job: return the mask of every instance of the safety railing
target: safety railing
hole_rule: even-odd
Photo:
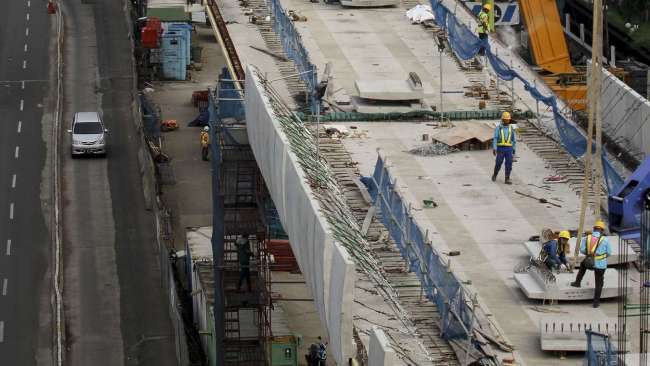
[[[307,86],[310,97],[310,109],[313,114],[318,113],[320,100],[317,96],[316,90],[318,85],[318,78],[316,66],[310,62],[308,51],[303,46],[301,37],[293,22],[283,8],[279,0],[270,0],[271,13],[273,21],[273,29],[282,41],[283,48],[288,58],[292,60],[297,67],[299,76]]]

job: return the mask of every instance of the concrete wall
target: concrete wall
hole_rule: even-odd
[[[641,160],[650,153],[650,102],[606,70],[604,70],[601,102],[603,122],[603,128],[609,137],[617,141],[623,147],[629,146],[629,150]]]
[[[345,365],[353,353],[352,323],[353,295],[355,276],[355,267],[346,250],[333,240],[331,229],[321,213],[320,207],[309,186],[304,172],[291,148],[287,138],[272,110],[271,106],[258,78],[248,66],[246,73],[245,98],[246,119],[249,141],[268,189],[275,204],[284,228],[289,236],[292,249],[314,299],[321,321],[328,332],[329,344],[329,354],[339,365]]]

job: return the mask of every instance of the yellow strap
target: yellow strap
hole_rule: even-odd
[[[508,136],[507,141],[504,134],[503,126],[501,129],[500,127],[500,140],[497,145],[500,146],[512,146],[512,129],[509,125],[508,128]]]
[[[607,256],[606,254],[602,254],[602,255],[595,256],[594,258],[597,260],[601,260],[606,258]]]

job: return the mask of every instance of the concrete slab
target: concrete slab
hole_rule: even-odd
[[[556,283],[545,283],[541,281],[539,277],[531,273],[515,273],[514,276],[515,281],[529,299],[552,300],[592,300],[594,296],[595,282],[593,276],[588,272],[582,281],[581,288],[576,288],[569,285],[574,281],[577,272],[573,273],[562,273],[552,275],[556,278]],[[613,298],[618,297],[618,270],[609,268],[605,273],[604,285],[601,296],[602,299]]]
[[[587,337],[585,331],[586,329],[609,335],[612,342],[616,344],[618,341],[618,319],[614,318],[600,319],[596,319],[584,316],[580,317],[561,315],[549,315],[541,318],[539,327],[540,333],[541,349],[547,351],[587,351]]]
[[[519,144],[513,172],[514,186],[503,185],[502,174],[496,183],[490,181],[495,157],[488,151],[458,152],[443,156],[425,157],[413,156],[407,151],[422,144],[421,137],[423,133],[433,134],[437,129],[424,123],[394,122],[357,122],[344,124],[349,128],[353,126],[364,132],[364,137],[343,139],[344,144],[363,175],[370,175],[374,169],[378,151],[387,158],[399,189],[414,208],[414,216],[428,232],[438,251],[460,250],[462,255],[450,258],[452,267],[461,279],[472,281],[470,288],[478,292],[480,301],[517,349],[515,353],[523,365],[580,365],[579,359],[558,360],[539,348],[538,312],[534,309],[540,301],[536,299],[530,299],[519,288],[513,269],[518,264],[529,259],[530,255],[521,243],[521,239],[536,235],[545,227],[577,227],[579,199],[568,184],[555,184],[548,190],[537,188],[545,177],[555,173],[523,143]],[[590,303],[562,302],[556,310],[571,315],[578,315],[593,310]],[[515,189],[536,196],[562,199],[562,208],[542,204],[516,194]],[[596,313],[600,316],[614,316],[618,313],[616,303],[604,301]],[[436,209],[423,209],[422,200],[432,198],[439,204]],[[593,275],[588,272],[583,282],[584,287],[593,282]],[[574,280],[572,275],[557,281],[566,284]],[[586,288],[584,296],[593,296],[593,291]],[[593,214],[588,212],[587,223],[594,220]],[[613,289],[617,285],[614,271],[613,276]]]
[[[607,258],[608,266],[620,264],[624,261],[627,263],[637,261],[638,256],[631,247],[627,246],[625,248],[625,255],[622,255],[619,247],[619,236],[607,236],[612,248],[613,255]],[[541,250],[542,245],[537,241],[525,241],[524,246],[531,257],[537,258]],[[577,238],[571,238],[569,242],[572,248],[575,248]],[[578,257],[578,263],[582,262],[585,257],[582,253]]]
[[[355,83],[356,90],[359,97],[367,99],[394,101],[419,100],[424,97],[424,91],[422,87],[414,88],[412,83],[407,80],[357,80]]]

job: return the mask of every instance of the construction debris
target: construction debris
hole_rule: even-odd
[[[257,47],[250,45],[248,46],[253,49],[268,55],[275,58],[280,61],[287,62],[289,61],[289,59],[283,55],[277,54],[267,50]]]
[[[425,156],[440,156],[459,151],[460,150],[453,147],[450,147],[445,144],[440,142],[435,141],[432,143],[426,144],[409,150],[409,153],[416,155]]]
[[[538,198],[534,196],[524,193],[523,193],[519,191],[515,191],[515,193],[528,198],[534,199],[543,204],[549,204],[559,208],[563,207],[562,206],[558,204],[551,202],[544,198]]]

